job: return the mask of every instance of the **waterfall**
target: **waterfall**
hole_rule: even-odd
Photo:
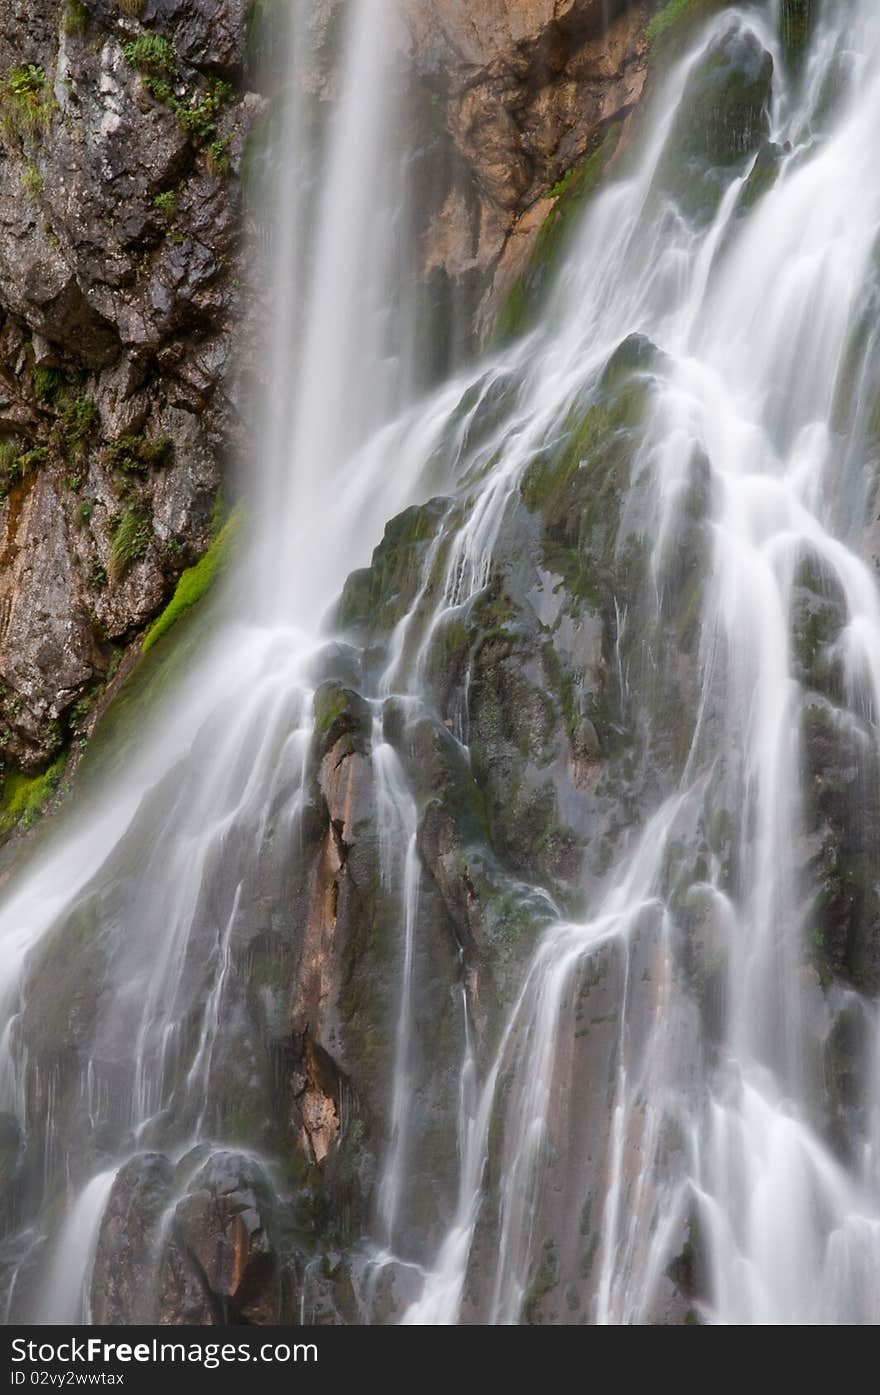
[[[880,1018],[870,992],[842,985],[812,953],[821,922],[821,801],[829,747],[843,769],[853,827],[880,787],[880,591],[864,520],[876,516],[880,190],[872,137],[880,125],[880,18],[873,0],[819,6],[796,63],[783,43],[778,3],[720,9],[656,85],[647,113],[578,224],[536,324],[420,397],[413,365],[403,63],[390,5],[352,0],[329,114],[298,88],[287,103],[270,250],[275,298],[252,470],[254,513],[245,556],[187,674],[158,705],[116,784],[106,781],[24,868],[0,908],[0,1109],[15,1117],[44,1171],[4,1252],[6,1313],[48,1323],[85,1315],[104,1208],[131,1158],[169,1158],[166,1218],[206,1159],[236,1147],[293,1208],[276,1048],[298,1049],[296,1100],[337,1089],[330,1143],[316,1144],[300,1102],[311,1169],[363,1126],[345,1070],[328,1084],[332,1051],[357,1075],[343,1018],[370,1017],[356,972],[335,997],[328,963],[341,951],[340,871],[358,859],[363,922],[382,945],[376,1011],[357,1040],[380,1080],[362,1232],[349,1238],[358,1320],[421,1323],[561,1321],[600,1323],[842,1323],[875,1321],[880,1307]],[[608,833],[602,853],[588,846],[571,899],[494,850],[462,855],[438,792],[441,762],[473,782],[473,647],[440,701],[437,654],[487,604],[490,637],[509,621],[491,610],[499,577],[518,576],[539,528],[528,502],[567,450],[570,480],[596,481],[590,540],[611,579],[603,667],[624,790],[575,781],[564,797]],[[340,607],[383,535],[414,504],[433,511],[402,581],[402,614],[370,589],[364,640]],[[699,169],[690,125],[712,64],[741,64],[755,92],[749,137],[710,125],[699,134],[717,160]],[[562,613],[563,561],[551,551],[525,587],[544,642],[567,626],[584,651],[593,619]],[[828,1086],[832,1046],[851,1031],[855,1096]],[[487,946],[469,920],[495,896],[511,944]],[[43,964],[66,965],[72,985],[55,1024]],[[303,1263],[297,1317],[308,1319],[320,1258]],[[291,72],[309,39],[305,5],[291,26]],[[456,897],[465,906],[442,948],[430,936]],[[878,849],[858,847],[865,887],[880,885]],[[522,911],[534,933],[523,951],[510,927]],[[427,875],[432,813],[440,849]],[[366,794],[340,768],[356,761]]]

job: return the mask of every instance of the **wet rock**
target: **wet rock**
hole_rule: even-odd
[[[322,757],[335,749],[339,756],[340,744],[346,737],[345,748],[353,753],[358,749],[362,751],[369,737],[371,722],[371,714],[368,704],[355,692],[344,687],[335,680],[329,680],[317,690],[314,700],[315,736]]]
[[[20,1124],[14,1115],[4,1112],[0,1117],[0,1227],[5,1231],[11,1220],[14,1213],[15,1193],[17,1184],[21,1176],[25,1159],[25,1140]]]
[[[780,0],[779,15],[780,30],[783,50],[787,59],[796,66],[801,62],[805,54],[819,11],[819,0]]]
[[[880,800],[878,794],[876,759],[867,731],[849,714],[817,699],[809,704],[803,718],[807,776],[805,788],[807,825],[815,851],[809,863],[817,890],[811,948],[815,965],[826,984],[833,974],[873,994],[880,983],[880,888],[874,871],[874,853],[880,833]]]
[[[370,567],[353,573],[348,578],[338,607],[338,622],[345,629],[369,636],[389,629],[407,613],[423,581],[424,565],[429,548],[449,508],[449,500],[434,499],[423,505],[412,505],[386,524],[383,538],[375,550]]]
[[[550,206],[547,191],[579,164],[602,128],[626,115],[641,95],[646,75],[644,35],[645,7],[625,0],[566,0],[562,5],[545,0],[491,0],[477,11],[460,0],[407,0],[404,9],[416,66],[441,107],[442,122],[432,139],[452,145],[447,188],[435,183],[430,224],[425,243],[425,267],[471,289],[479,324],[485,332],[524,267]]]
[[[174,1246],[166,1261],[162,1320],[178,1321],[181,1310],[200,1310],[206,1292],[215,1311],[224,1322],[270,1323],[279,1317],[280,1281],[276,1251],[272,1236],[271,1191],[260,1166],[240,1153],[214,1153],[190,1182],[187,1194],[177,1203],[173,1218],[179,1250]]]
[[[769,139],[769,104],[774,62],[753,32],[735,24],[714,41],[689,75],[679,112],[672,127],[657,178],[657,189],[672,196],[685,215],[699,222],[707,221],[714,213],[731,178],[741,170],[746,160]]]
[[[162,1154],[144,1154],[133,1159],[119,1171],[106,1206],[99,1234],[92,1281],[92,1318],[96,1325],[133,1324],[150,1324],[156,1321],[158,1306],[157,1270],[165,1216],[171,1197],[172,1166]]]

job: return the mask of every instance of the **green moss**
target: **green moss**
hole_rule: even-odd
[[[571,409],[561,445],[535,460],[523,475],[520,490],[527,509],[541,515],[543,522],[543,559],[547,569],[563,578],[569,595],[596,608],[603,597],[602,577],[612,560],[617,543],[622,499],[629,482],[631,465],[648,392],[647,380],[636,374],[610,392],[601,392],[589,407]]]
[[[543,1244],[540,1257],[533,1269],[527,1292],[524,1301],[524,1313],[526,1321],[531,1323],[539,1321],[539,1307],[541,1300],[558,1286],[560,1272],[558,1254],[555,1242],[549,1237]]]
[[[214,539],[204,556],[192,567],[185,570],[179,579],[172,599],[147,632],[141,649],[146,653],[173,627],[182,616],[199,602],[209,591],[228,560],[239,524],[238,516],[234,513]]]
[[[34,447],[19,455],[8,469],[9,483],[25,478],[35,468],[45,462],[48,457],[48,449],[44,447]]]
[[[769,142],[759,152],[752,169],[739,197],[738,207],[739,211],[750,211],[775,184],[778,176],[783,153],[782,148]]]
[[[149,437],[141,435],[121,437],[109,443],[106,448],[106,457],[109,464],[114,468],[126,473],[143,473],[150,468],[165,464],[172,450],[172,442],[170,436]]]
[[[650,20],[645,32],[649,55],[653,59],[675,50],[680,56],[681,47],[693,27],[721,8],[727,0],[668,0]]]
[[[29,161],[22,170],[21,179],[22,185],[28,195],[35,199],[39,199],[43,192],[44,184],[43,177],[37,165]]]
[[[70,36],[80,35],[85,32],[89,21],[89,12],[86,6],[79,0],[67,0],[63,17],[62,26],[64,34]]]
[[[145,555],[153,536],[149,521],[139,509],[130,508],[125,510],[116,522],[112,536],[108,568],[108,578],[114,585],[119,582],[133,563]]]
[[[548,189],[547,194],[549,198],[559,198],[565,193],[574,175],[574,170],[569,168],[557,182]]]
[[[657,168],[653,195],[673,200],[688,220],[704,225],[714,216],[731,181],[767,143],[769,135],[769,106],[772,88],[773,60],[753,31],[732,26],[717,36],[689,71],[679,108]]]
[[[527,330],[532,318],[532,299],[527,288],[527,282],[522,276],[515,281],[507,295],[496,322],[494,337],[497,341],[504,342],[517,337]]]
[[[34,372],[34,391],[39,401],[44,404],[50,404],[54,402],[65,385],[66,379],[62,370],[56,367],[37,367]]]
[[[534,320],[542,304],[549,286],[560,268],[573,231],[579,223],[585,209],[599,188],[611,159],[618,147],[622,127],[618,121],[609,127],[599,143],[576,168],[568,172],[549,192],[556,202],[541,228],[526,269],[514,282],[498,315],[493,337],[497,340],[505,340],[524,332]]]
[[[29,775],[21,771],[10,772],[5,778],[0,799],[0,834],[5,834],[18,825],[29,826],[45,808],[57,788],[67,757],[62,755],[40,775]]]
[[[76,461],[81,457],[88,443],[97,433],[100,427],[100,415],[97,405],[88,395],[82,393],[68,397],[63,406],[58,419],[58,433],[62,450],[69,460]]]
[[[207,148],[205,159],[208,173],[214,177],[221,177],[230,167],[229,140],[228,139],[214,139]]]
[[[391,628],[409,609],[423,580],[425,554],[448,510],[448,500],[436,498],[424,505],[412,506],[388,522],[382,541],[374,551],[370,568],[352,573],[347,579],[339,605],[338,620],[343,628],[375,632]]]

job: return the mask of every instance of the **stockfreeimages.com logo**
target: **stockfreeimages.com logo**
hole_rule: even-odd
[[[55,1343],[16,1338],[11,1341],[12,1362],[45,1365],[60,1363],[70,1366],[82,1364],[194,1364],[210,1370],[227,1364],[246,1363],[267,1363],[284,1364],[293,1362],[314,1363],[319,1359],[315,1343],[200,1343],[166,1342],[156,1339],[140,1342],[107,1342],[99,1338],[71,1339]],[[15,1370],[12,1384],[24,1384],[28,1378],[25,1370]]]

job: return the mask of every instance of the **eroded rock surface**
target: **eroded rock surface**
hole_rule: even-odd
[[[447,189],[440,191],[424,242],[425,270],[442,272],[457,284],[470,285],[482,331],[490,326],[501,300],[525,263],[543,220],[553,207],[548,192],[577,165],[608,124],[624,119],[641,96],[647,74],[644,34],[649,8],[632,0],[489,0],[476,8],[462,0],[404,0],[415,64],[432,88],[454,153]]]
[[[244,138],[260,99],[242,95],[244,0],[209,6],[194,1],[148,0],[137,18],[109,0],[6,6],[0,24],[0,510],[3,557],[0,605],[0,711],[5,759],[39,767],[61,747],[74,704],[101,684],[117,650],[159,609],[182,568],[200,554],[209,540],[224,451],[239,426],[230,391],[233,316],[239,276],[239,170]]]

